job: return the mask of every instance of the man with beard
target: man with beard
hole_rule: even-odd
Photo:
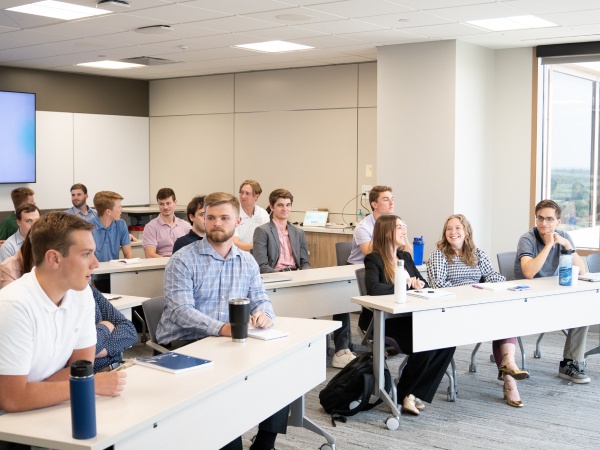
[[[71,214],[75,214],[84,219],[88,221],[92,219],[97,216],[97,212],[91,208],[87,204],[88,194],[87,187],[81,183],[77,183],[72,186],[70,190],[71,194],[71,199],[73,207],[64,212]]]
[[[231,336],[231,326],[229,322],[228,302],[230,298],[246,297],[250,300],[251,324],[256,327],[266,328],[271,326],[275,316],[271,303],[263,286],[258,266],[250,254],[241,250],[233,244],[234,231],[240,222],[240,205],[238,200],[230,194],[219,192],[207,195],[204,201],[206,238],[188,245],[173,254],[165,269],[164,285],[165,307],[156,332],[158,342],[173,350],[209,336]],[[259,424],[259,430],[251,450],[273,449],[277,433],[286,433],[289,406],[287,406]],[[237,438],[224,448],[242,450],[242,438]]]

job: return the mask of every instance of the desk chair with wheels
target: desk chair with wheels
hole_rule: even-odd
[[[500,274],[506,278],[506,281],[510,281],[515,280],[514,265],[516,256],[516,252],[503,252],[497,254],[498,265]],[[475,361],[476,354],[481,346],[481,343],[477,343],[471,355],[471,362],[469,368],[469,372],[477,372],[477,367]],[[517,338],[520,349],[522,358],[522,369],[526,371],[526,357],[523,344],[520,336]],[[495,362],[493,354],[490,357],[490,362]]]
[[[588,255],[586,259],[588,270],[588,272],[596,273],[600,272],[600,253],[593,253]],[[586,359],[590,355],[596,354],[600,354],[600,345],[586,352],[585,355]]]
[[[149,336],[150,334],[150,340],[146,341],[146,345],[150,347],[154,350],[154,355],[161,353],[169,352],[169,350],[157,343],[156,334],[157,327],[163,312],[164,304],[164,296],[149,299],[142,303],[142,306],[146,320]]]
[[[457,372],[454,358],[451,359],[451,369],[446,369],[446,374],[449,380],[449,385],[447,391],[447,401],[454,402],[458,393],[457,380]],[[372,349],[373,330],[374,326],[374,320],[371,320],[367,330],[362,330],[358,326],[358,331],[362,338],[362,344]],[[365,276],[365,268],[360,268],[355,271],[360,294],[362,296],[368,295],[366,291]],[[398,373],[398,377],[392,384],[392,399],[397,404],[397,396],[396,385],[402,373],[402,371],[407,362],[408,355],[406,355],[399,367]],[[401,353],[400,345],[393,339],[385,336],[385,345],[386,349],[391,347],[396,350],[396,354]]]
[[[343,242],[336,242],[335,244],[336,262],[337,266],[341,266],[348,265],[347,261],[351,253],[352,247],[352,241],[345,241]],[[349,349],[354,352],[354,346],[352,342],[352,336],[349,332]],[[329,341],[328,343],[328,354],[332,353],[334,350],[329,348]]]

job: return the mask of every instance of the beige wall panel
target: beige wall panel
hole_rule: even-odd
[[[377,108],[358,108],[358,144],[357,185],[355,195],[361,194],[362,185],[376,185],[377,175]],[[362,200],[363,215],[370,211],[368,200]],[[367,176],[367,166],[371,166],[371,177]],[[356,202],[356,213],[360,205],[360,197]]]
[[[327,208],[332,212],[340,212],[346,203],[355,195],[357,163],[356,155],[357,141],[357,115],[355,109],[343,110],[276,112],[245,114],[236,114],[235,127],[236,131],[235,148],[235,186],[245,179],[252,178],[258,180],[263,188],[263,194],[259,201],[260,206],[268,205],[268,194],[274,189],[285,188],[291,191],[294,196],[293,210],[302,211],[315,208]]]
[[[219,191],[231,192],[233,185],[233,116],[228,114],[174,117],[151,117],[150,174],[150,202],[154,204],[156,191],[163,187],[171,187],[175,190],[179,205],[186,205],[192,197],[198,194]]]
[[[235,112],[241,112],[314,109],[357,107],[358,64],[347,65],[270,71],[236,74],[235,79]]]
[[[234,96],[233,86],[234,74],[198,77],[150,81],[150,116],[156,116],[199,114],[228,113],[233,112]]]
[[[364,64],[359,64],[358,97],[358,107],[373,107],[377,105],[377,63],[366,63]]]

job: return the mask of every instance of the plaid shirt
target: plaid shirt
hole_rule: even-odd
[[[229,321],[228,302],[230,298],[245,297],[250,299],[251,315],[260,310],[273,320],[275,316],[272,306],[261,280],[258,265],[250,253],[239,250],[234,244],[226,258],[220,257],[206,238],[184,247],[172,256],[165,269],[164,287],[165,297],[165,307],[157,329],[157,341],[162,344],[167,344],[175,340],[189,340],[200,339],[210,336],[217,336],[223,325]]]
[[[459,256],[454,256],[453,263],[449,264],[444,254],[438,249],[432,253],[427,263],[428,279],[429,283],[432,288],[442,288],[479,283],[482,278],[487,282],[501,282],[505,281],[505,277],[494,271],[492,266],[486,254],[481,250],[477,248],[475,251],[477,262],[476,266],[472,267],[465,264]]]

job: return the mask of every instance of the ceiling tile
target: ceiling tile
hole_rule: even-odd
[[[318,31],[322,33],[333,34],[351,33],[369,31],[375,31],[388,28],[387,27],[361,20],[347,19],[332,21],[325,22],[304,24],[300,26],[304,29]]]
[[[140,10],[131,12],[130,14],[139,17],[159,20],[167,24],[182,23],[194,21],[205,20],[226,16],[227,14],[202,8],[187,6],[187,4],[175,4],[164,6]]]
[[[290,8],[290,4],[283,1],[269,0],[254,0],[250,1],[246,0],[192,0],[184,4],[188,5],[198,7],[221,12],[222,13],[234,15],[240,15],[268,11]]]
[[[354,18],[367,17],[379,15],[393,14],[410,11],[414,9],[384,0],[348,0],[332,3],[309,6],[307,9],[336,15],[347,18]]]
[[[482,4],[468,6],[433,9],[427,12],[453,21],[459,22],[507,17],[522,15],[522,12],[505,4],[499,3],[488,3]]]
[[[360,19],[362,22],[374,24],[389,28],[397,29],[414,27],[418,26],[435,25],[448,23],[452,23],[454,21],[425,12],[416,11],[412,12],[409,12],[397,14],[392,14],[372,17],[368,17]]]

